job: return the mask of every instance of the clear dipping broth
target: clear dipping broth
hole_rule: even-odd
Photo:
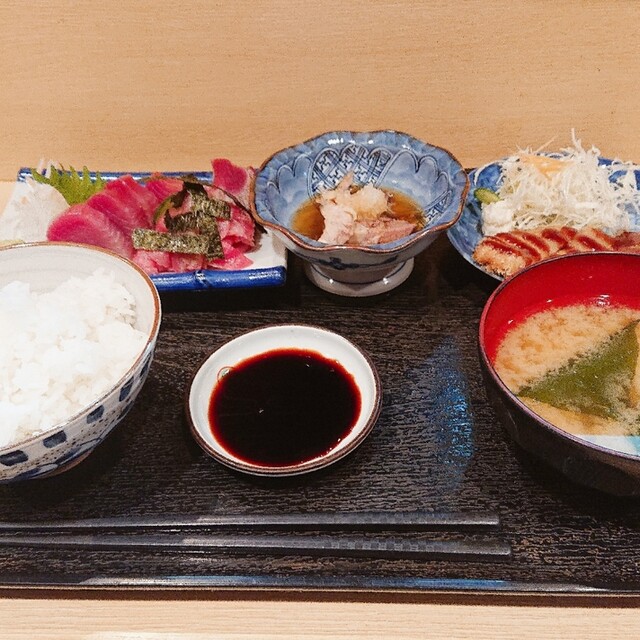
[[[295,232],[306,236],[314,240],[318,240],[324,231],[324,222],[319,205],[313,197],[302,205],[294,215],[292,219],[292,228]],[[424,227],[424,219],[422,210],[414,200],[401,192],[389,189],[382,189],[387,195],[389,199],[389,211],[390,217],[407,221],[414,225],[416,230]]]

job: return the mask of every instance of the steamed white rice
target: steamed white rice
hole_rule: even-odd
[[[100,268],[89,277],[72,277],[49,292],[34,292],[28,283],[17,281],[11,282],[0,290],[0,447],[48,429],[78,413],[110,389],[127,371],[144,348],[147,335],[135,328],[135,301],[132,294],[109,273]]]

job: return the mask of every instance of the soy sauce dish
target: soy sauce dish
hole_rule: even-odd
[[[319,327],[298,324],[267,326],[232,339],[209,356],[194,375],[186,399],[186,412],[192,435],[205,452],[224,465],[249,474],[278,477],[312,472],[338,461],[358,447],[370,433],[380,413],[382,395],[379,377],[369,356],[343,336]]]

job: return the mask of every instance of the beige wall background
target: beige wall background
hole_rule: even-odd
[[[494,159],[520,146],[566,145],[573,127],[585,143],[597,145],[605,154],[640,161],[640,2],[629,1],[529,0],[452,0],[448,2],[425,0],[288,0],[219,2],[190,0],[180,2],[122,1],[75,2],[56,0],[30,2],[6,0],[0,4],[0,179],[12,179],[20,165],[34,165],[41,157],[100,170],[191,170],[208,168],[211,156],[226,156],[240,163],[259,164],[274,151],[327,130],[395,128],[449,149],[468,167]]]

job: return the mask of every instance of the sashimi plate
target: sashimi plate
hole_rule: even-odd
[[[179,273],[166,273],[154,274],[150,276],[159,291],[168,291],[270,287],[282,286],[286,282],[287,264],[287,254],[284,245],[269,231],[262,231],[259,237],[256,248],[246,254],[252,261],[248,267],[236,270],[208,269]],[[13,192],[0,217],[0,241],[13,239],[6,236],[5,220],[16,215],[22,200],[30,194],[30,188],[26,181],[31,175],[31,170],[23,167],[18,173]],[[200,180],[208,182],[212,180],[212,172],[187,172]],[[101,172],[100,175],[106,180],[112,180],[126,174],[118,172]],[[129,172],[134,179],[141,180],[153,174],[147,172]],[[164,172],[166,177],[180,177],[186,172]]]
[[[451,243],[464,259],[476,268],[494,279],[502,281],[502,277],[485,268],[473,259],[473,255],[477,246],[484,237],[482,230],[482,217],[481,204],[473,193],[479,188],[485,188],[495,191],[499,190],[501,177],[502,159],[469,172],[469,181],[470,185],[465,206],[457,223],[448,229],[447,234]],[[629,209],[630,225],[629,231],[640,231],[640,216],[637,211]],[[610,165],[612,160],[600,157],[599,162],[604,165]],[[640,171],[635,171],[636,179],[640,190]],[[611,179],[615,178],[617,174],[612,174]]]

